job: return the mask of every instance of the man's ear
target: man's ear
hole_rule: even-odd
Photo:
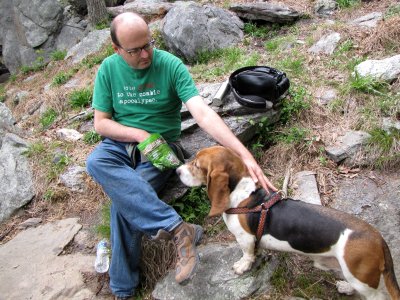
[[[116,44],[112,43],[112,47],[114,51],[114,52],[119,54],[119,49],[120,49]]]
[[[230,199],[229,198],[230,194],[229,183],[229,175],[225,172],[221,170],[216,169],[211,171],[207,176],[207,191],[211,204],[211,209],[208,216],[215,216],[220,215],[229,208],[229,203]]]

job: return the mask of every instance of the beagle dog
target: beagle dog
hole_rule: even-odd
[[[235,208],[251,209],[259,205],[269,193],[256,185],[252,179],[245,164],[235,153],[228,149],[220,146],[215,146],[198,151],[194,160],[179,167],[177,173],[183,183],[189,187],[206,185],[209,199],[211,203],[210,216],[222,215],[227,227],[234,235],[241,248],[243,255],[233,266],[234,272],[240,274],[250,270],[255,259],[256,245],[261,248],[280,251],[292,252],[306,255],[313,259],[316,267],[326,270],[335,270],[340,271],[349,284],[365,298],[373,300],[386,299],[385,293],[378,289],[382,275],[389,294],[392,300],[400,300],[400,289],[395,275],[392,258],[387,244],[377,230],[367,223],[349,214],[330,208],[287,198],[276,202],[267,212],[261,235],[257,241],[256,235],[261,213],[233,214],[228,214],[227,211]]]

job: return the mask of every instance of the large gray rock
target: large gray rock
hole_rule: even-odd
[[[87,34],[88,25],[88,21],[82,19],[78,17],[73,15],[70,10],[70,6],[64,8],[64,23],[59,33],[56,38],[55,45],[56,50],[67,50],[81,41]]]
[[[63,18],[63,9],[60,3],[56,0],[16,0],[14,1],[1,1],[0,6],[0,25],[2,28],[1,38],[3,47],[3,53],[4,63],[12,73],[17,72],[19,67],[23,65],[32,65],[40,57],[46,58],[53,49],[54,41],[54,36],[59,30],[61,26]],[[37,53],[40,48],[43,53]]]
[[[275,4],[264,2],[256,2],[254,3],[248,3],[232,4],[229,9],[235,12],[239,17],[247,20],[264,21],[281,24],[290,23],[294,22],[302,16],[300,13],[288,7],[281,4]]]
[[[205,300],[235,300],[243,299],[272,288],[269,279],[278,264],[276,257],[259,256],[253,266],[252,270],[242,275],[236,275],[232,269],[233,264],[240,259],[242,253],[237,243],[227,244],[228,245],[212,244],[198,247],[200,258],[200,263],[197,271],[194,277],[188,284],[183,286],[176,283],[174,276],[175,271],[172,271],[156,285],[152,295],[156,300],[196,300],[200,299]]]
[[[15,127],[13,126],[16,122],[10,111],[6,105],[4,103],[0,102],[0,147],[2,146],[2,142],[7,132],[13,132]]]
[[[318,0],[315,2],[314,9],[315,13],[319,15],[326,16],[332,15],[336,9],[338,5],[336,1],[332,0]]]
[[[200,52],[211,51],[218,49],[226,48],[235,45],[243,39],[243,23],[235,14],[224,9],[209,5],[201,5],[194,2],[177,2],[175,6],[167,13],[164,19],[164,25],[162,29],[162,34],[167,47],[179,56],[189,61],[194,61]]]
[[[351,21],[350,24],[368,28],[372,28],[376,27],[378,22],[383,19],[383,14],[380,12],[373,12],[371,13]]]
[[[367,132],[359,131],[349,131],[344,135],[338,138],[336,142],[332,145],[329,145],[326,149],[327,154],[334,162],[338,163],[344,160],[347,160],[349,164],[356,163],[354,162],[358,161],[356,155],[357,153],[370,137],[371,136]]]
[[[398,278],[400,278],[400,237],[399,233],[400,197],[399,191],[400,183],[400,175],[398,171],[393,173],[368,171],[366,174],[359,174],[359,176],[352,178],[341,178],[337,183],[332,207],[352,214],[364,220],[374,226],[379,230],[389,246],[393,260],[395,272]]]
[[[0,102],[0,128],[5,127],[13,126],[16,122],[14,118],[11,113],[11,112],[8,108],[4,103]]]
[[[400,77],[400,54],[394,56],[379,60],[367,60],[361,63],[355,67],[355,73],[353,75],[357,74],[362,77],[371,77],[377,80],[382,80],[391,82]]]
[[[1,299],[39,299],[43,300],[58,299],[73,299],[77,300],[88,299],[99,299],[85,284],[82,272],[93,272],[93,268],[94,256],[79,254],[81,253],[74,254],[62,255],[63,249],[71,242],[82,227],[76,218],[72,218],[45,224],[36,228],[30,228],[21,232],[10,241],[0,247],[0,291]]]
[[[22,25],[28,45],[35,48],[43,44],[49,37],[53,33],[59,29],[62,19],[63,8],[58,1],[50,0],[14,0],[13,2],[15,6],[15,14],[18,20],[18,25]]]
[[[71,48],[69,50],[66,55],[65,59],[71,59],[73,64],[79,63],[85,58],[89,55],[94,53],[98,51],[109,41],[110,37],[110,29],[104,29],[102,30],[96,30],[92,31],[80,42]]]
[[[308,203],[319,205],[321,205],[321,201],[317,184],[316,179],[316,173],[313,171],[302,171],[295,174],[293,180],[294,181],[293,185],[294,193],[293,198],[296,199],[301,200]]]
[[[123,5],[112,7],[107,7],[107,11],[113,16],[117,15],[124,12],[133,12],[137,13],[141,15],[145,18],[151,18],[157,16],[164,16],[173,6],[173,4],[166,1],[158,1],[140,0],[135,1],[128,1]]]
[[[341,37],[339,33],[334,32],[323,36],[323,37],[308,50],[308,52],[315,54],[325,54],[329,55],[333,53],[336,47],[338,42],[339,42]]]
[[[4,64],[11,73],[17,73],[21,66],[30,66],[35,67],[46,63],[51,60],[51,54],[56,50],[67,50],[76,44],[87,34],[88,22],[73,14],[70,10],[70,6],[64,7],[66,2],[55,0],[17,0],[13,1],[0,1],[0,26],[2,29],[0,32],[0,43],[3,47],[3,60]]]
[[[27,149],[27,145],[25,141],[16,135],[11,133],[6,133],[0,151],[0,223],[4,221],[9,217],[17,210],[31,201],[35,194],[33,185],[31,172],[29,167],[29,163],[27,159],[22,153]]]

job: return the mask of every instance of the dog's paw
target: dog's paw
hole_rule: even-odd
[[[240,275],[249,270],[250,270],[255,259],[253,258],[249,258],[243,257],[233,265],[233,269],[236,274]]]

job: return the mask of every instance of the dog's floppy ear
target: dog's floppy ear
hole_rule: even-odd
[[[207,191],[211,204],[211,209],[208,216],[215,216],[220,215],[229,208],[229,198],[230,194],[229,181],[229,176],[226,172],[222,170],[215,169],[207,174]]]

